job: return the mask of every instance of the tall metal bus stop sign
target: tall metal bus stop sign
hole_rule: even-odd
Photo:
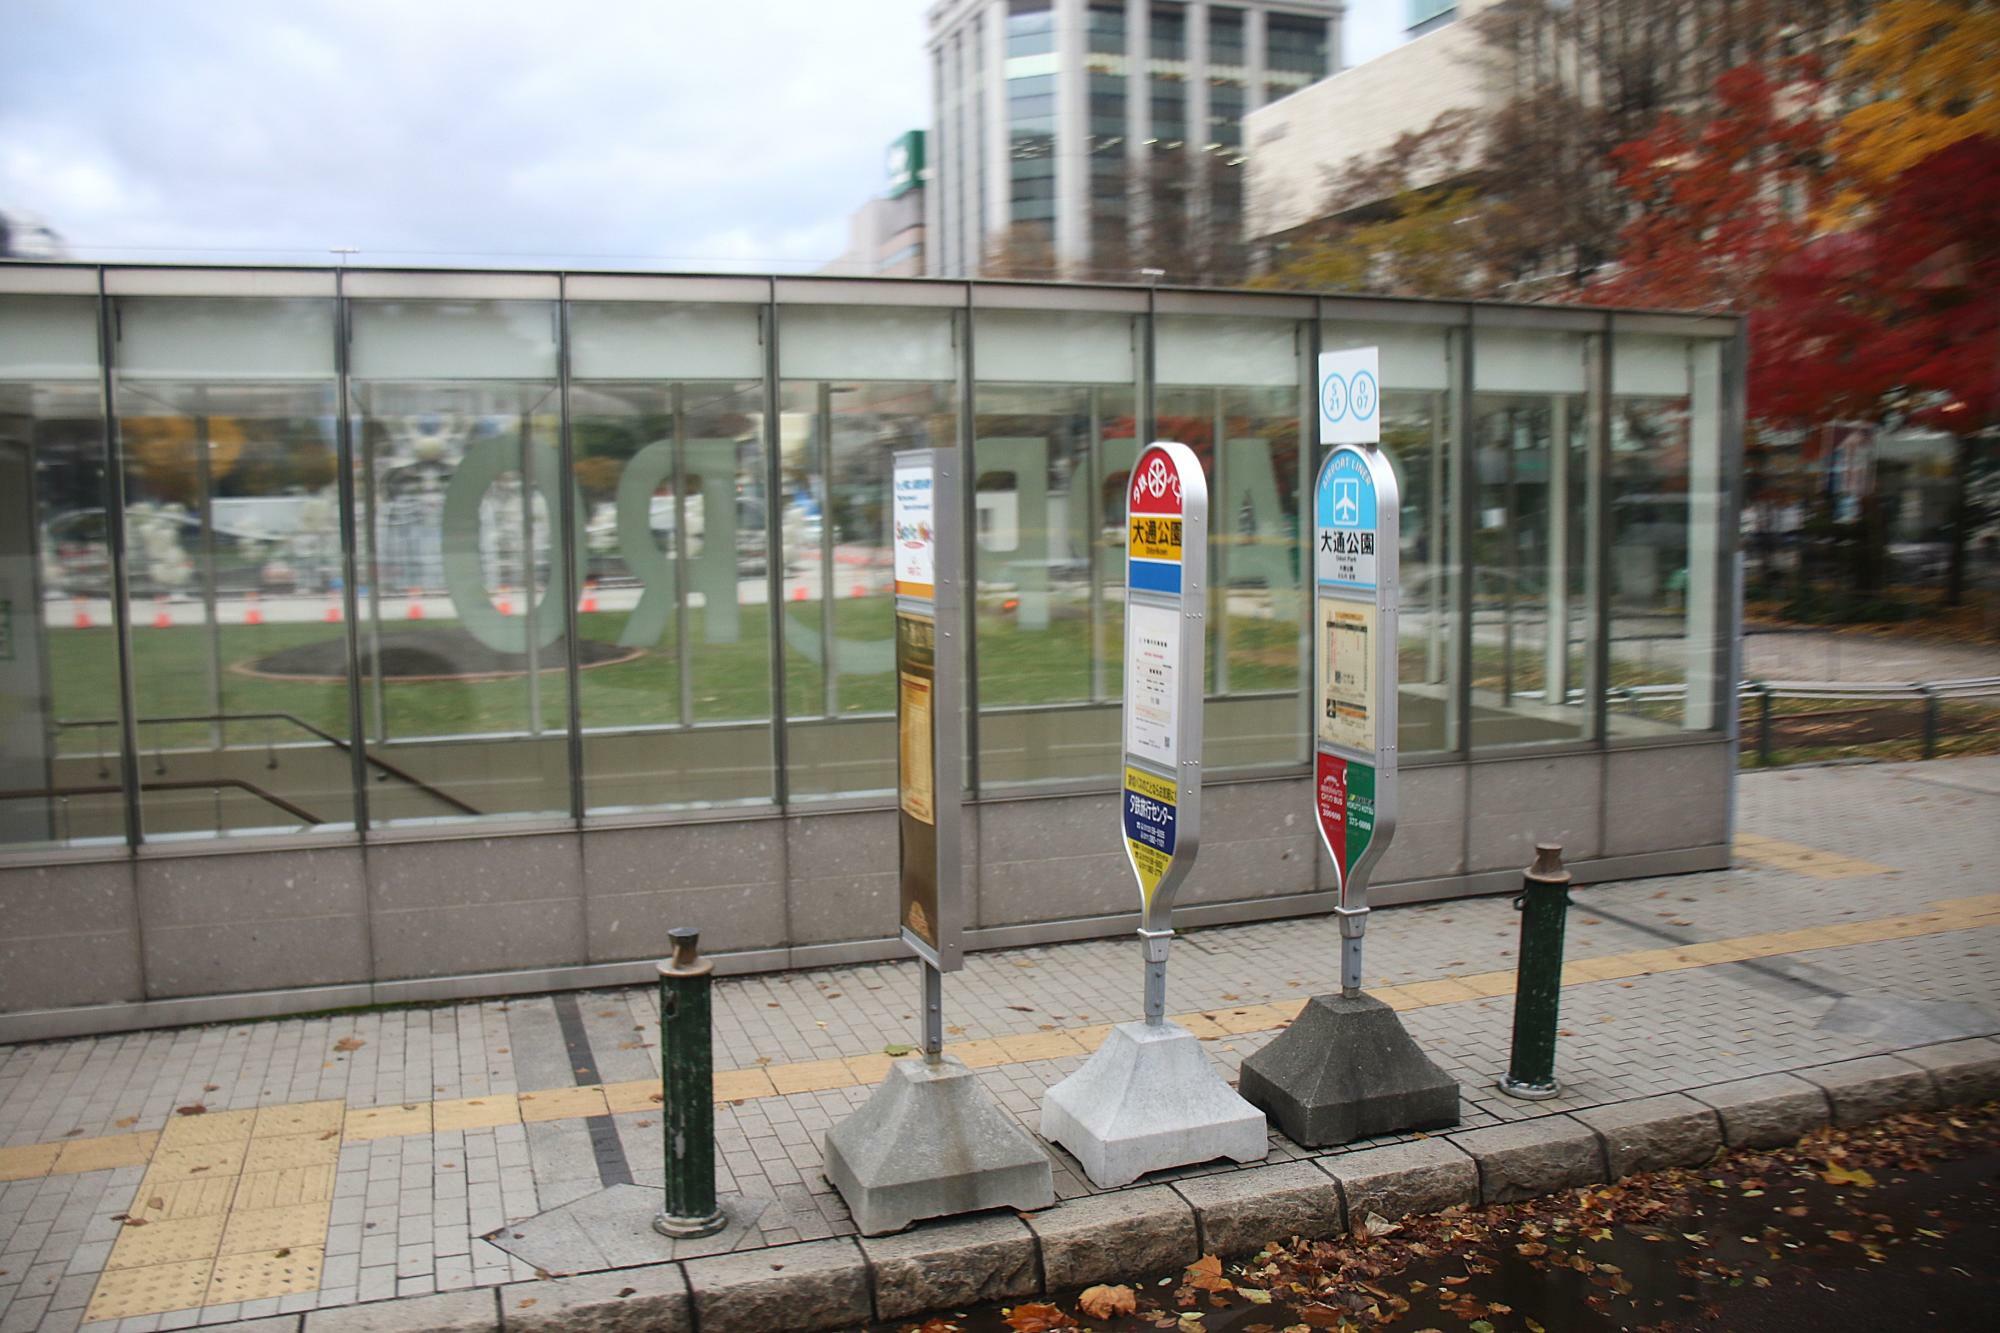
[[[942,974],[962,968],[963,903],[960,846],[963,714],[963,632],[960,453],[949,448],[901,452],[893,456],[891,538],[894,550],[898,758],[898,849],[901,937],[917,956],[922,976],[921,1061],[897,1060],[869,1100],[827,1133],[823,1157],[828,1178],[840,1192],[863,1235],[887,1234],[920,1219],[994,1208],[1036,1209],[1054,1203],[1052,1171],[1046,1153],[981,1085],[966,1064],[943,1053]]]
[[[1279,1037],[1243,1061],[1238,1090],[1302,1145],[1321,1146],[1379,1134],[1457,1124],[1459,1099],[1457,1084],[1422,1053],[1390,1008],[1361,991],[1368,879],[1394,835],[1397,813],[1399,487],[1388,458],[1380,447],[1379,349],[1371,347],[1322,353],[1319,365],[1319,442],[1335,446],[1319,468],[1313,496],[1313,804],[1317,825],[1335,871],[1341,948],[1339,996],[1316,995]]]
[[[1206,608],[1207,487],[1198,456],[1183,443],[1154,442],[1139,454],[1128,484],[1122,780],[1119,830],[1139,890],[1144,974],[1144,1022],[1117,1024],[1083,1067],[1048,1091],[1042,1105],[1042,1134],[1073,1152],[1091,1181],[1106,1188],[1128,1183],[1145,1172],[1228,1157],[1240,1162],[1261,1160],[1269,1150],[1265,1117],[1224,1083],[1191,1032],[1166,1020],[1166,975],[1173,895],[1192,867],[1200,836],[1202,721]]]

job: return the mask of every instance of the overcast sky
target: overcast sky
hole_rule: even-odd
[[[252,258],[323,263],[331,246],[358,246],[357,262],[590,263],[710,269],[814,267],[845,248],[847,216],[882,183],[886,144],[927,117],[923,0],[48,0],[0,0],[0,207],[39,213],[81,258]],[[1349,0],[1348,63],[1383,51],[1398,35],[1405,0]]]

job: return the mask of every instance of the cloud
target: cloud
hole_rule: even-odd
[[[362,258],[545,262],[657,257],[673,266],[799,266],[839,252],[848,215],[882,184],[883,147],[927,117],[923,0],[760,0],[738,5],[682,0],[485,0],[287,0],[108,0],[90,5],[24,0],[9,15],[9,50],[0,63],[0,206],[40,212],[82,258],[166,254],[323,260],[332,245],[360,246]]]

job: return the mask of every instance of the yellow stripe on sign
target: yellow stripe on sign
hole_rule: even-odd
[[[1129,517],[1128,554],[1130,558],[1172,561],[1177,562],[1182,559],[1182,519],[1178,517],[1151,515],[1134,515]]]
[[[1148,798],[1170,804],[1177,804],[1177,785],[1173,779],[1159,777],[1129,765],[1125,770],[1125,784],[1126,788]]]

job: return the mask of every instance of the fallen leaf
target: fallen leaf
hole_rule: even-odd
[[[121,1118],[114,1122],[116,1127],[121,1128],[129,1128],[137,1123],[137,1117],[128,1116]]]
[[[154,1210],[163,1210],[166,1206],[163,1196],[151,1196],[147,1202],[147,1207]]]
[[[521,1298],[517,1303],[517,1308],[523,1309],[532,1307],[538,1304],[538,1298],[530,1297]]]
[[[1865,1169],[1845,1167],[1836,1163],[1830,1163],[1822,1175],[1827,1182],[1833,1184],[1852,1184],[1862,1188],[1873,1188],[1877,1183],[1874,1177]]]
[[[636,1288],[628,1287],[623,1287],[615,1294],[620,1298],[628,1297],[636,1293]]]
[[[275,1251],[274,1257],[279,1258],[284,1258],[290,1256],[292,1252],[290,1247],[282,1247]]]
[[[1078,1298],[1078,1308],[1087,1317],[1098,1320],[1106,1320],[1118,1315],[1136,1313],[1136,1298],[1131,1288],[1124,1285],[1111,1286],[1101,1284],[1085,1289]]]
[[[175,1113],[182,1116],[191,1116],[205,1114],[207,1110],[206,1105],[199,1103],[177,1107]]]
[[[123,1224],[128,1227],[135,1227],[144,1226],[148,1224],[146,1219],[133,1217],[128,1216]]]
[[[214,1084],[205,1084],[203,1088],[203,1092],[211,1092],[219,1090],[219,1085]]]
[[[1188,1285],[1200,1291],[1221,1292],[1232,1290],[1235,1285],[1223,1276],[1220,1259],[1214,1255],[1205,1255],[1187,1267],[1185,1280]]]
[[[1030,1303],[1014,1307],[1008,1311],[1002,1322],[1016,1333],[1046,1333],[1050,1330],[1078,1327],[1077,1321],[1055,1305],[1043,1303]]]
[[[360,1049],[366,1044],[365,1040],[353,1035],[349,1035],[339,1039],[333,1043],[333,1049],[338,1052],[352,1052]]]

